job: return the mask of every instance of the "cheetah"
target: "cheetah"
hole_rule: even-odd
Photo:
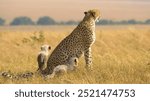
[[[45,67],[47,60],[48,54],[49,56],[49,52],[51,49],[52,48],[48,45],[42,45],[41,47],[41,51],[39,53],[37,57],[38,67],[37,71],[42,71]]]
[[[67,64],[63,65],[59,65],[55,67],[52,74],[47,76],[47,78],[52,78],[56,75],[54,74],[61,73],[67,73],[68,71],[72,71],[76,69],[78,65],[78,59],[75,57],[73,57],[69,59]]]
[[[1,72],[0,75],[1,76],[8,79],[17,80],[25,78],[24,79],[26,78],[27,79],[32,77],[34,73],[32,72],[19,73],[15,74],[17,73],[13,73],[10,71],[3,71],[5,72]]]
[[[79,24],[67,37],[63,39],[53,51],[49,57],[47,62],[47,66],[42,72],[42,74],[47,75],[52,74],[55,67],[59,65],[66,64],[67,64],[67,60],[72,57],[76,57],[79,58],[84,54],[85,61],[86,65],[85,68],[89,70],[93,69],[92,68],[92,62],[91,47],[93,43],[94,43],[96,38],[95,35],[95,22],[99,20],[100,16],[100,11],[97,9],[93,9],[83,13],[85,14],[85,15],[83,19]]]

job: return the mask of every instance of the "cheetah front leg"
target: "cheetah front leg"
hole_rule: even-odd
[[[92,60],[91,47],[90,47],[84,51],[84,55],[86,64],[86,69],[91,70],[92,70]]]

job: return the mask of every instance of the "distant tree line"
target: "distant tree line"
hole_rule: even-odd
[[[0,25],[4,25],[5,24],[5,20],[1,18],[0,19]]]
[[[28,17],[24,17],[26,16],[22,17],[18,17],[14,18],[12,22],[11,22],[8,24],[13,26],[22,25],[76,25],[80,22],[78,21],[74,21],[72,20],[68,21],[64,21],[58,22],[56,21],[52,18],[47,16],[41,17],[35,22],[36,21],[32,21],[32,19]],[[97,24],[100,25],[121,25],[136,24],[150,24],[150,19],[148,19],[144,21],[138,21],[133,19],[129,20],[114,21],[112,20],[101,19]],[[0,24],[1,26],[5,25],[5,20],[2,18],[0,18]]]

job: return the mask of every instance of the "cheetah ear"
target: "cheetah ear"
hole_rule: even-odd
[[[87,13],[88,12],[84,12],[85,16]]]

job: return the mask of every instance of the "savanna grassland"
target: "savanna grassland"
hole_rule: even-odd
[[[89,72],[84,68],[85,64],[83,55],[79,60],[79,67],[77,71],[67,73],[67,74],[55,77],[56,78],[44,80],[40,75],[36,74],[31,78],[27,79],[12,80],[8,78],[0,77],[0,83],[32,83],[36,84],[41,83],[55,83],[64,84],[68,83],[79,84],[113,84],[120,83],[118,84],[126,83],[124,84],[133,83],[146,83],[146,84],[150,83],[150,26],[137,25],[135,26],[96,26],[96,41],[92,47],[93,61],[93,71]],[[0,71],[10,71],[14,73],[22,73],[28,71],[35,72],[37,69],[37,60],[36,62],[37,55],[40,50],[40,46],[43,44],[49,44],[52,48],[51,52],[61,40],[71,32],[76,26],[53,26],[39,27],[41,26],[33,27],[34,26],[9,27],[0,27]]]

